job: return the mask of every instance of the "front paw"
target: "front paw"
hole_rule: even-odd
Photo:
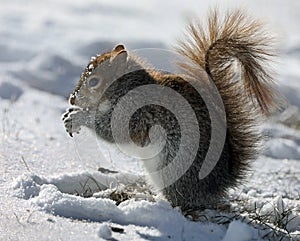
[[[69,134],[72,138],[73,137],[73,133],[79,133],[80,130],[83,122],[84,116],[85,116],[84,111],[79,108],[75,108],[70,108],[62,115],[62,119],[64,123],[66,130]]]

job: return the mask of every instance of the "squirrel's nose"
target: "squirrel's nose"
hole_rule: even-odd
[[[72,94],[69,99],[69,103],[72,105],[75,105],[75,96]]]

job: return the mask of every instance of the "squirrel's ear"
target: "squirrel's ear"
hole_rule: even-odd
[[[128,54],[126,50],[121,50],[121,51],[116,54],[116,55],[111,57],[110,60],[111,64],[113,62],[117,62],[117,64],[127,63],[125,62],[127,62],[127,58]]]
[[[115,46],[112,51],[115,52],[119,52],[123,50],[125,50],[125,46],[123,44],[119,44]]]
[[[127,67],[127,60],[128,54],[126,50],[119,51],[116,55],[111,57],[110,61],[111,65],[114,69],[116,75],[121,76],[125,74]]]
[[[119,44],[115,46],[112,51],[113,52],[111,57],[110,60],[111,63],[117,61],[117,64],[121,64],[126,62],[127,58],[127,54],[128,55],[123,44]]]

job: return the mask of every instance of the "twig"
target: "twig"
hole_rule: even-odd
[[[29,171],[27,172],[31,172],[31,171],[25,160],[26,159],[22,156],[21,155],[21,159],[24,164],[25,165],[27,170]]]

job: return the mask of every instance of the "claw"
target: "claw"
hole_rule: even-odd
[[[81,108],[77,107],[70,107],[69,109],[68,107],[68,112],[71,112],[81,110]]]
[[[61,116],[63,117],[61,117],[63,121],[69,116],[70,112],[68,111],[67,111]]]
[[[67,118],[68,114],[69,113],[64,113],[66,114],[63,114],[61,118],[63,121]]]

